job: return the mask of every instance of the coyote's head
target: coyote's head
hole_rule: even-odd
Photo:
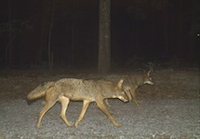
[[[149,73],[143,75],[143,84],[147,84],[152,85],[154,84],[151,77],[150,76],[150,72],[152,71],[147,72]]]
[[[41,84],[38,86],[27,95],[27,102],[29,105],[33,102],[38,98],[45,95],[45,93],[49,87],[53,84],[55,83],[51,81],[50,82],[46,82]]]
[[[123,102],[127,102],[128,100],[128,98],[125,92],[122,87],[122,85],[124,81],[122,78],[117,84],[115,88],[116,90],[112,97],[113,98],[117,98],[123,101]]]

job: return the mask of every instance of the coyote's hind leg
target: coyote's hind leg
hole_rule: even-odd
[[[66,111],[68,107],[69,101],[70,101],[69,98],[62,96],[59,98],[59,100],[61,103],[62,107],[61,114],[60,115],[63,120],[67,125],[71,127],[72,126],[73,126],[67,119],[65,113],[66,115]]]

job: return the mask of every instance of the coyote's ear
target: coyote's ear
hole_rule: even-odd
[[[147,75],[150,76],[151,71],[148,71]]]
[[[116,88],[119,89],[123,88],[122,87],[122,85],[124,81],[122,78],[117,84]]]

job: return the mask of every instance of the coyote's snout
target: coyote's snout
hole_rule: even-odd
[[[40,112],[37,124],[37,128],[41,127],[40,126],[41,121],[46,112],[58,101],[60,102],[62,106],[61,113],[60,115],[63,120],[68,126],[72,126],[72,125],[67,119],[65,114],[69,104],[70,100],[77,101],[83,101],[83,106],[80,114],[78,119],[75,124],[75,127],[77,127],[80,121],[83,119],[88,107],[91,102],[96,102],[97,105],[111,121],[115,126],[120,126],[120,124],[115,121],[115,120],[108,111],[104,104],[103,100],[109,98],[117,98],[127,103],[128,99],[128,98],[125,93],[122,89],[123,80],[121,80],[115,85],[111,82],[100,80],[96,81],[92,80],[86,80],[70,78],[64,78],[66,79],[62,79],[55,82],[48,82],[43,85],[38,86],[37,88],[30,93],[29,93],[27,97],[29,100],[38,98],[44,96],[45,96],[45,100],[46,102],[44,107],[42,111]]]

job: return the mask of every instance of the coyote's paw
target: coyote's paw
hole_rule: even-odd
[[[120,127],[122,125],[118,123],[113,124],[117,127]]]
[[[71,123],[66,124],[70,127],[72,127],[74,125]]]
[[[78,122],[77,122],[74,124],[75,128],[78,128]]]
[[[36,128],[39,129],[40,125],[41,124],[37,123]]]
[[[137,106],[140,107],[141,107],[139,102],[138,101],[134,101]]]

